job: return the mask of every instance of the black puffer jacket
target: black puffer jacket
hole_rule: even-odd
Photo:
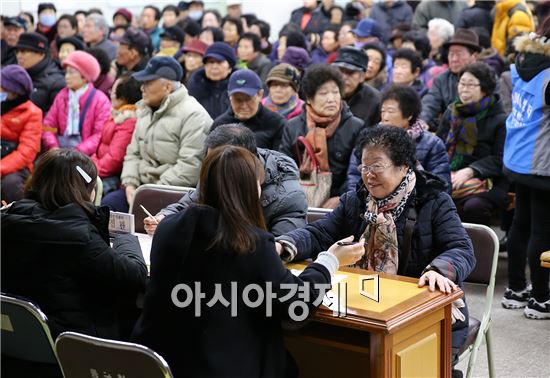
[[[49,110],[56,96],[60,90],[64,88],[66,84],[63,72],[58,64],[47,55],[42,61],[27,70],[33,82],[34,90],[30,98],[33,103],[42,109],[44,117]]]
[[[422,112],[419,118],[423,120],[429,125],[431,131],[436,131],[439,126],[441,113],[444,113],[448,106],[458,98],[458,93],[457,86],[459,76],[448,70],[441,74],[434,79],[432,88],[428,92],[422,99]]]
[[[359,88],[350,97],[345,100],[354,116],[363,120],[366,126],[373,126],[380,122],[380,110],[381,92],[367,84],[360,84]]]
[[[504,144],[506,136],[506,115],[503,109],[501,100],[497,96],[496,101],[492,107],[490,107],[485,117],[478,121],[477,126],[477,144],[471,156],[465,157],[465,166],[472,168],[475,173],[475,177],[482,179],[487,179],[489,178],[493,180],[493,189],[485,193],[480,194],[479,196],[489,198],[496,206],[504,206],[507,200],[507,195],[509,184],[503,173],[503,160]],[[444,114],[436,135],[445,143],[450,129],[450,121],[453,105],[451,104]]]
[[[437,177],[425,172],[417,172],[415,192],[410,198],[407,207],[396,222],[399,256],[398,274],[413,277],[420,277],[424,269],[430,265],[441,274],[452,280],[460,286],[472,271],[476,263],[471,241],[462,225],[451,197],[445,191],[445,183]],[[366,227],[363,216],[366,206],[365,202],[367,194],[366,188],[362,186],[356,191],[348,192],[341,197],[338,207],[324,218],[308,225],[304,228],[293,231],[277,239],[283,239],[295,245],[297,250],[295,261],[315,257],[319,252],[327,250],[335,242],[351,235],[358,241]],[[403,256],[403,239],[408,209],[414,206],[418,217],[413,230],[410,254],[406,265]],[[465,340],[468,324],[468,319],[464,322],[457,321],[453,326],[453,348],[459,348]],[[468,308],[463,308],[466,316]]]
[[[265,168],[265,178],[262,185],[261,202],[267,228],[273,235],[278,236],[295,229],[305,226],[308,205],[305,195],[299,183],[299,175],[297,167],[294,161],[288,157],[276,151],[258,148],[257,155]],[[160,212],[167,216],[185,210],[190,204],[198,202],[197,191],[192,191],[184,195],[178,203],[170,205]]]
[[[287,122],[285,118],[278,114],[266,108],[260,104],[258,111],[253,117],[245,121],[242,121],[235,117],[232,107],[230,106],[225,113],[216,118],[211,128],[212,131],[218,126],[226,124],[241,123],[252,131],[255,136],[257,147],[278,150],[283,132]]]
[[[327,140],[329,165],[332,176],[331,197],[339,196],[345,192],[345,185],[347,170],[351,154],[355,145],[358,134],[364,127],[364,122],[353,115],[348,106],[344,102],[341,112],[341,121],[333,136]],[[283,137],[280,148],[281,152],[293,158],[297,162],[299,161],[295,149],[296,141],[299,136],[305,136],[308,131],[305,111],[300,116],[290,120],[283,133]]]
[[[44,209],[39,203],[32,200],[23,200],[15,203],[7,210],[2,211],[1,273],[2,292],[28,298],[37,304],[48,317],[53,337],[64,331],[74,331],[100,337],[117,339],[119,335],[116,309],[121,300],[135,301],[137,293],[144,290],[147,270],[137,238],[132,235],[121,235],[115,239],[113,249],[109,245],[108,225],[109,213],[108,208],[97,208],[95,216],[90,217],[77,204],[70,204],[52,211]]]
[[[217,82],[212,81],[206,77],[204,68],[201,68],[191,75],[187,83],[187,88],[190,95],[196,98],[199,103],[204,107],[212,119],[215,119],[226,111],[230,106],[229,96],[227,92],[230,74],[225,80]]]

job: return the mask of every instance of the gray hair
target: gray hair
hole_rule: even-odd
[[[448,21],[444,19],[440,18],[434,18],[428,22],[428,29],[433,30],[444,40],[449,40],[454,34],[455,29],[453,25]]]
[[[107,36],[109,31],[109,27],[107,23],[107,22],[103,16],[99,14],[95,13],[91,14],[86,17],[86,21],[91,21],[94,23],[95,27],[104,32],[104,36]]]

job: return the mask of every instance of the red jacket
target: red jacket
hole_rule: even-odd
[[[24,168],[33,169],[33,162],[40,149],[40,143],[42,131],[42,110],[35,105],[29,100],[1,116],[0,123],[0,132],[2,140],[19,142],[16,150],[0,160],[1,177],[9,174],[14,173]]]
[[[92,159],[96,165],[98,170],[98,175],[102,178],[112,176],[120,176],[127,147],[130,142],[135,127],[136,121],[135,105],[126,105],[116,110],[111,111],[113,114],[105,124],[102,131],[99,145],[96,153],[92,154]]]

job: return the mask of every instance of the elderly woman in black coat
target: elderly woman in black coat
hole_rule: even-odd
[[[332,173],[332,182],[330,190],[330,198],[321,207],[333,208],[337,205],[339,196],[345,192],[346,173],[352,151],[358,134],[364,127],[364,122],[352,114],[348,106],[342,99],[344,82],[341,74],[337,68],[331,66],[319,64],[307,69],[303,78],[301,87],[306,101],[304,114],[290,120],[285,128],[279,150],[289,156],[293,157],[300,166],[300,171],[303,175],[308,170],[301,162],[295,148],[298,137],[305,136],[311,143],[323,171],[328,170]],[[323,168],[323,161],[328,166]]]
[[[395,127],[382,126],[365,130],[361,137],[360,147],[362,152],[361,164],[358,168],[362,174],[363,185],[354,192],[349,192],[343,195],[337,208],[323,219],[277,238],[277,250],[285,260],[300,260],[313,257],[341,238],[351,234],[358,240],[364,239],[366,253],[357,265],[361,268],[419,278],[419,286],[429,285],[431,291],[437,289],[448,294],[460,286],[473,269],[475,262],[471,241],[461,223],[451,198],[445,191],[445,183],[435,175],[414,170],[415,162],[414,143],[405,130]],[[456,356],[467,335],[468,315],[465,305],[453,325],[453,352]],[[404,236],[408,219],[416,218],[412,232],[412,242],[407,246]]]
[[[505,126],[506,116],[499,98],[494,92],[496,87],[496,78],[491,68],[483,62],[477,62],[464,67],[459,74],[458,89],[459,99],[450,105],[444,114],[437,134],[445,143],[450,162],[453,197],[457,205],[462,221],[489,225],[492,212],[504,209],[507,202],[508,183],[502,172],[502,163],[506,131]]]

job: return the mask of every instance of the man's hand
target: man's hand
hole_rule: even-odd
[[[128,185],[125,189],[126,199],[127,199],[128,205],[130,205],[132,204],[136,189],[136,187],[132,185]]]
[[[281,256],[282,252],[283,254],[284,249],[281,243],[277,242],[275,242],[275,244],[276,250],[278,255]]]
[[[452,188],[454,190],[461,188],[464,184],[465,182],[474,177],[474,172],[472,168],[467,167],[459,170],[455,172],[451,172],[451,176]]]
[[[429,286],[429,291],[434,292],[436,288],[436,283],[438,288],[442,293],[446,293],[448,294],[458,289],[458,286],[452,281],[434,270],[430,270],[425,273],[420,277],[418,285],[420,287],[425,286],[427,282]]]
[[[146,217],[144,220],[144,228],[147,233],[148,234],[152,236],[153,236],[159,223],[160,223],[162,219],[164,219],[165,215],[161,214],[157,214],[154,218],[154,219],[150,217]]]

